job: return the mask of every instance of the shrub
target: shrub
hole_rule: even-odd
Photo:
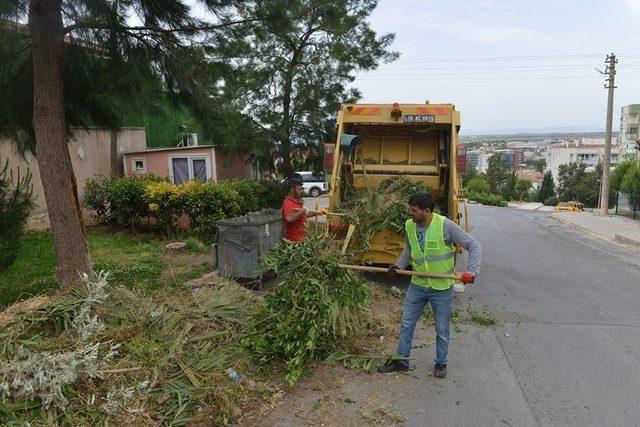
[[[469,199],[485,205],[504,207],[506,206],[506,202],[504,200],[501,195],[486,193],[480,193],[466,192],[466,197]]]
[[[185,212],[189,215],[194,233],[207,237],[211,237],[217,230],[217,224],[222,219],[235,217],[240,215],[242,202],[240,196],[229,183],[201,182],[192,181],[184,183],[180,186],[180,202]]]
[[[555,206],[557,205],[559,201],[557,197],[553,196],[546,199],[543,203],[546,206]]]
[[[179,189],[175,184],[165,181],[147,183],[145,188],[144,199],[147,205],[149,213],[156,218],[167,234],[175,230],[177,219],[181,212],[179,194]]]
[[[178,218],[182,213],[190,216],[193,233],[203,236],[210,236],[217,228],[217,222],[222,219],[239,216],[250,212],[268,208],[279,208],[286,194],[286,186],[274,181],[252,181],[240,179],[221,182],[201,182],[189,181],[177,186],[164,179],[150,176],[140,177],[127,176],[119,178],[98,177],[87,179],[83,200],[83,204],[99,222],[135,228],[143,217],[154,216],[165,232],[170,233],[175,230]]]
[[[531,189],[526,195],[525,194],[524,201],[529,202],[538,202],[539,196],[539,190],[535,189]]]
[[[92,216],[96,220],[102,223],[106,223],[111,222],[110,216],[109,199],[109,187],[113,180],[111,177],[96,177],[86,179],[84,193],[82,199],[82,203],[85,208],[90,211]]]
[[[0,271],[10,266],[15,260],[20,242],[29,213],[33,204],[31,178],[29,171],[25,176],[18,175],[15,180],[12,174],[8,169],[8,161],[6,161],[2,170],[0,170]]]
[[[150,180],[144,178],[128,176],[116,179],[108,186],[108,194],[110,213],[110,220],[116,224],[124,227],[129,226],[135,230],[141,218],[149,216],[149,211],[148,206],[145,202],[144,197],[146,185]]]
[[[640,209],[640,164],[636,164],[630,167],[629,167],[625,174],[620,187],[622,191],[629,195],[629,201],[634,213],[634,218],[635,218],[637,210]]]
[[[237,192],[241,199],[240,210],[241,214],[243,214],[260,210],[261,206],[259,202],[257,194],[256,194],[254,182],[244,179],[236,179],[227,183],[231,188]]]
[[[465,193],[482,193],[489,194],[491,191],[489,183],[483,178],[477,177],[469,180],[465,187]]]
[[[257,202],[260,209],[266,209],[268,208],[277,209],[281,208],[284,199],[287,194],[287,189],[285,185],[279,182],[270,180],[261,180],[257,181],[251,181],[257,198]]]

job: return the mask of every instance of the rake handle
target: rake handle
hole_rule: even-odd
[[[446,279],[450,279],[454,280],[461,281],[461,274],[444,274],[436,273],[420,272],[405,270],[401,270],[399,269],[395,272],[400,275],[413,276],[433,278]],[[357,265],[342,264],[338,264],[338,267],[345,269],[359,271],[379,273],[387,273],[388,269],[380,267],[363,266]]]
[[[348,216],[348,215],[343,213],[329,212],[323,213],[320,211],[312,210],[308,211],[314,213],[317,215],[324,215],[343,216]]]

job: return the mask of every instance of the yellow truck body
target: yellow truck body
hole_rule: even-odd
[[[442,212],[456,223],[460,223],[459,202],[459,179],[456,166],[458,137],[460,125],[460,113],[453,104],[350,104],[342,105],[338,115],[338,132],[333,161],[329,198],[329,206],[332,211],[341,205],[344,186],[348,184],[356,188],[376,188],[383,180],[401,175],[415,181],[422,181],[432,189]],[[378,264],[392,264],[403,250],[405,243],[404,236],[390,229],[383,229],[370,240],[371,251],[366,256],[367,261]],[[355,144],[348,146],[349,138],[354,138]],[[339,219],[331,218],[337,223]]]
[[[575,201],[570,201],[568,202],[560,202],[554,207],[555,211],[563,211],[580,212],[584,211],[582,203]]]

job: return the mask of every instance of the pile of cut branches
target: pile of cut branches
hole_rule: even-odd
[[[265,298],[265,304],[254,316],[255,321],[243,341],[265,368],[284,365],[284,380],[291,384],[299,380],[309,362],[323,359],[335,350],[337,345],[363,329],[367,323],[367,288],[364,282],[353,272],[339,268],[338,264],[345,261],[331,240],[311,235],[302,243],[279,243],[263,260],[263,269],[276,271],[278,282]]]
[[[239,343],[242,331],[262,304],[262,299],[234,282],[219,278],[199,288],[183,287],[168,288],[152,296],[107,284],[107,274],[101,274],[93,278],[86,277],[86,289],[68,291],[56,295],[52,305],[18,314],[0,334],[0,424],[93,425],[175,425],[196,424],[217,425],[240,421],[245,407],[260,400],[274,398],[275,389],[258,381],[248,388],[229,380],[225,370],[230,367],[247,375],[253,374],[251,357]]]
[[[369,188],[362,190],[351,190],[348,194],[346,201],[342,203],[337,212],[348,214],[348,221],[356,226],[353,242],[359,244],[359,249],[363,254],[370,249],[370,241],[374,235],[387,226],[398,233],[403,233],[406,220],[409,218],[408,205],[408,200],[411,195],[417,192],[433,192],[425,183],[412,181],[404,176],[399,176],[382,181],[377,188]]]

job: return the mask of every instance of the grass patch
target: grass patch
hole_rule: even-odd
[[[451,317],[450,321],[454,324],[456,332],[460,331],[457,325],[461,323],[469,322],[478,324],[484,326],[490,326],[495,325],[497,321],[495,315],[486,308],[478,309],[473,307],[470,300],[467,308],[466,313],[457,308],[452,308]],[[424,310],[421,319],[428,325],[434,325],[434,316],[432,308],[429,303]]]
[[[95,271],[106,270],[111,272],[110,282],[115,285],[134,287],[138,286],[151,289],[159,286],[159,279],[165,266],[162,256],[166,241],[154,235],[144,234],[134,236],[121,232],[114,232],[105,227],[87,227],[87,235],[89,248]],[[55,254],[52,235],[49,231],[26,232],[21,244],[16,261],[10,268],[0,273],[0,307],[59,288],[55,275]]]
[[[203,254],[209,253],[210,249],[203,241],[195,237],[191,237],[185,240],[186,245],[185,249],[190,252],[194,253]]]
[[[4,306],[19,300],[26,299],[41,293],[57,288],[58,284],[54,276],[55,268],[55,253],[53,249],[52,238],[50,232],[28,232],[23,237],[17,253],[17,257],[14,264],[4,271],[0,272],[0,306]]]

